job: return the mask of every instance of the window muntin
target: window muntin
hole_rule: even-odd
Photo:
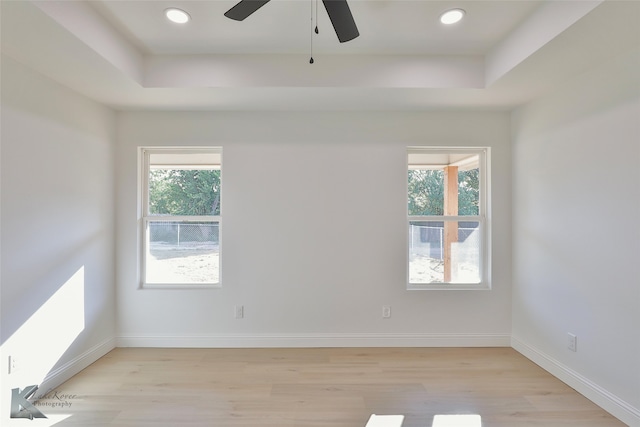
[[[489,289],[489,251],[487,211],[486,206],[488,198],[487,159],[488,149],[468,148],[437,148],[417,147],[408,149],[407,207],[408,211],[408,253],[407,280],[409,289]]]
[[[215,286],[220,284],[220,255],[221,149],[203,148],[145,148],[141,150],[142,166],[142,243],[141,282],[143,287],[164,286]]]

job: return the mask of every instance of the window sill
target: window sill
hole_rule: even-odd
[[[452,290],[456,291],[460,290],[483,291],[491,290],[490,284],[486,283],[476,283],[472,284],[458,283],[442,283],[422,284],[418,284],[408,283],[407,286],[407,290],[411,291],[416,290],[420,291],[427,290]]]
[[[207,289],[219,289],[223,287],[220,283],[202,284],[177,284],[141,284],[139,289],[144,290],[156,290],[160,289],[165,290],[191,290],[198,289],[202,290]]]

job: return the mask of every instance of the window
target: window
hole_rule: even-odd
[[[140,152],[141,164],[141,219],[142,253],[140,271],[141,285],[145,287],[178,285],[183,286],[211,286],[220,284],[220,230],[221,150],[209,148],[142,148]]]
[[[488,199],[488,148],[414,148],[408,149],[408,289],[489,289],[489,225],[487,213]]]

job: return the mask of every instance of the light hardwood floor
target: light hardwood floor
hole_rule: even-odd
[[[364,427],[371,414],[400,414],[405,416],[403,427],[431,427],[436,414],[477,414],[482,416],[482,427],[555,426],[608,427],[624,425],[599,407],[510,348],[350,348],[288,349],[160,349],[120,348],[114,350],[55,390],[58,396],[65,396],[71,406],[64,408],[39,407],[47,415],[72,414],[55,426],[172,426],[239,426]]]

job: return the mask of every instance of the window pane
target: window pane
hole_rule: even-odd
[[[216,216],[220,215],[220,170],[202,169],[151,169],[149,173],[149,215],[211,215]]]
[[[146,283],[153,284],[175,284],[179,283],[194,284],[219,283],[219,223],[214,221],[200,222],[174,221],[149,221],[147,227],[147,233],[148,237],[146,263]]]
[[[444,199],[444,174],[443,170],[421,169],[410,169],[408,172],[408,207],[409,215],[443,215]]]
[[[461,153],[456,156],[424,153],[418,154],[414,153],[409,155],[408,186],[408,213],[412,216],[424,215],[429,216],[439,216],[443,215],[458,216],[479,216],[479,193],[480,183],[479,154]],[[457,179],[453,175],[452,190],[447,192],[447,173],[457,174]],[[454,160],[458,162],[453,164],[446,163]],[[411,163],[412,160],[423,163]]]
[[[458,215],[465,216],[475,216],[479,215],[479,193],[480,175],[479,168],[475,168],[458,172]]]
[[[416,284],[441,283],[480,283],[480,248],[481,236],[480,223],[476,221],[415,221],[409,223],[409,282]]]

